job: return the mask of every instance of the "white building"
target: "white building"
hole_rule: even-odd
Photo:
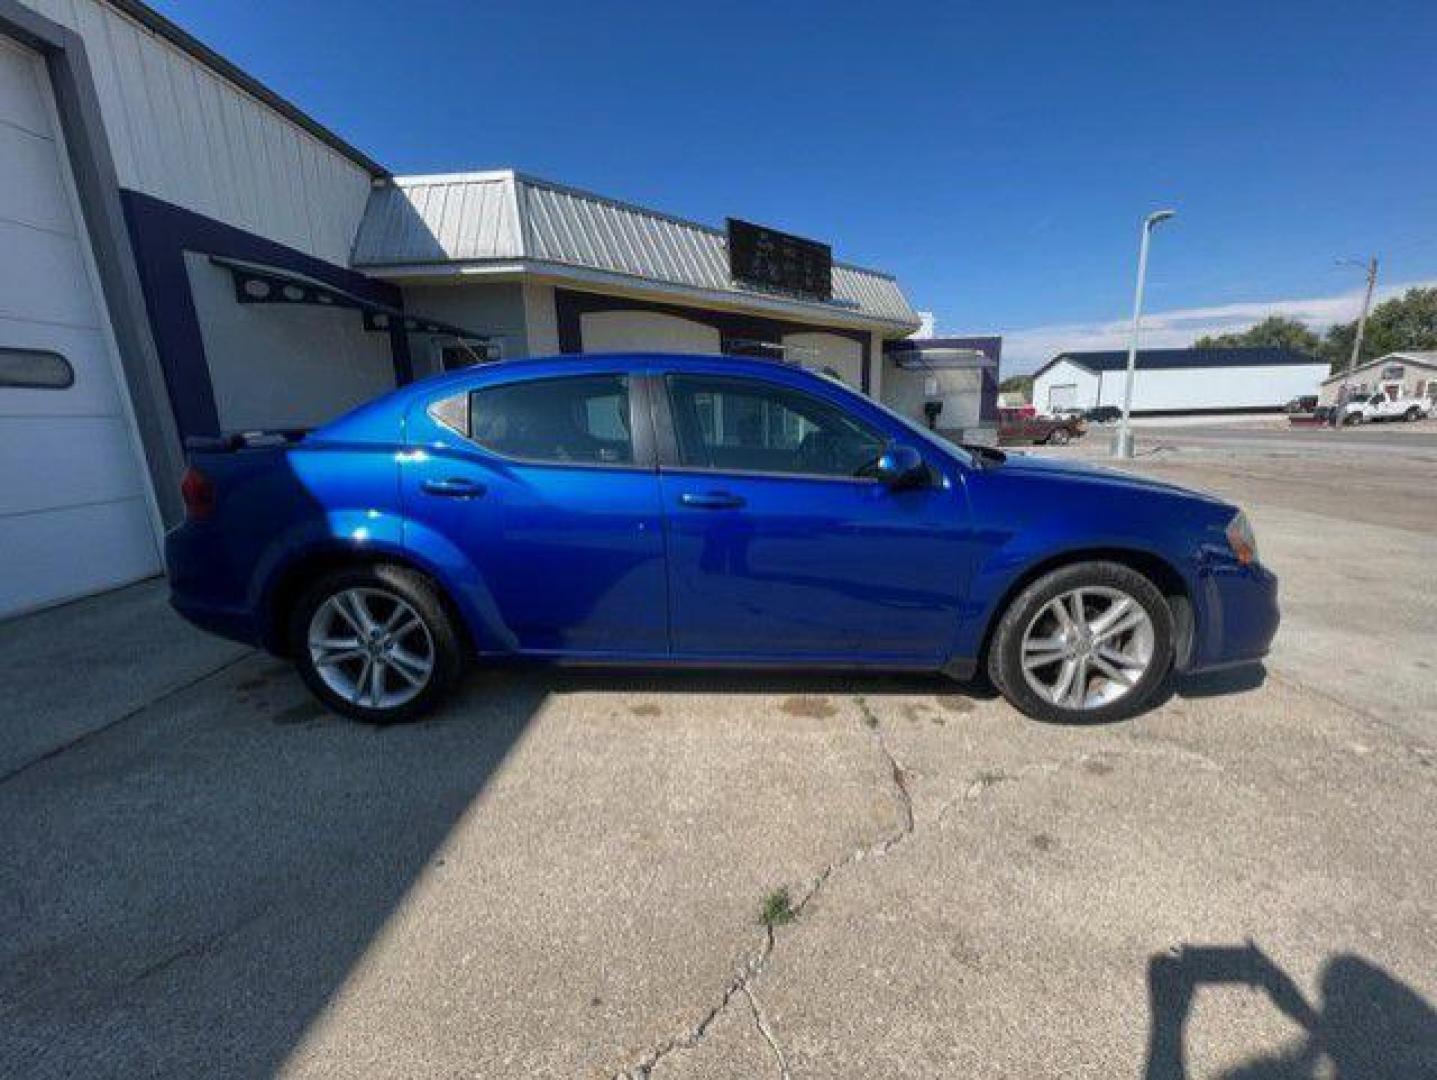
[[[1296,351],[1274,348],[1224,348],[1216,349],[1145,349],[1138,352],[1131,411],[1138,415],[1167,415],[1280,411],[1293,397],[1315,394],[1328,369],[1327,363]],[[1122,406],[1127,362],[1127,351],[1061,353],[1034,373],[1033,403],[1042,413],[1069,408],[1087,409],[1099,406]]]
[[[884,342],[909,335],[920,323],[892,277],[829,259],[827,247],[765,230],[765,240],[807,255],[805,289],[779,291],[736,278],[724,231],[508,171],[395,179],[381,166],[137,0],[0,0],[0,552],[0,616],[34,608],[159,573],[163,529],[178,520],[184,437],[261,427],[311,426],[417,375],[487,356],[614,349],[670,349],[774,354],[833,371],[867,393],[882,392]]]
[[[1336,399],[1340,387],[1345,383],[1350,395],[1384,393],[1391,397],[1426,397],[1437,404],[1437,350],[1396,352],[1365,362],[1352,369],[1327,378],[1323,381],[1320,392],[1321,404],[1332,404]]]

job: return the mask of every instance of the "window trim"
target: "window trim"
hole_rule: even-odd
[[[686,464],[681,459],[674,416],[672,381],[676,378],[704,378],[743,384],[757,384],[813,398],[838,410],[863,428],[876,434],[885,448],[896,442],[892,434],[825,396],[775,380],[754,376],[700,371],[671,371],[647,376],[654,401],[655,425],[659,450],[658,469],[668,475],[727,476],[743,479],[803,480],[862,485],[876,485],[882,483],[878,478],[819,473],[723,468]]]
[[[76,373],[73,363],[64,355],[53,349],[38,347],[12,346],[0,346],[0,356],[8,355],[37,356],[55,359],[62,365],[67,377],[65,382],[58,384],[38,384],[6,381],[0,374],[0,390],[29,390],[46,392],[63,391],[74,387],[76,380]]]
[[[465,446],[495,460],[522,466],[632,472],[653,472],[657,467],[651,416],[646,393],[640,389],[641,376],[622,370],[563,372],[490,382],[465,387],[457,393],[434,399],[425,406],[431,420],[463,441]],[[627,381],[631,460],[626,462],[563,461],[505,454],[474,439],[471,422],[472,396],[485,391],[538,383],[588,378],[615,378]],[[466,431],[460,432],[436,418],[432,407],[456,396],[464,398]]]

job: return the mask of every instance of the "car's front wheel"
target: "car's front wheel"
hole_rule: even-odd
[[[1065,445],[1070,441],[1071,437],[1070,432],[1065,428],[1055,428],[1049,435],[1046,441],[1050,444],[1055,445]]]
[[[331,710],[352,719],[381,724],[413,720],[432,710],[448,693],[462,670],[464,652],[456,626],[429,581],[418,573],[398,566],[382,564],[341,569],[327,573],[305,590],[291,612],[289,639],[297,669],[309,689]]]
[[[1164,596],[1148,577],[1125,565],[1092,560],[1068,565],[1047,573],[1025,587],[1002,614],[990,644],[988,666],[990,678],[1007,700],[1028,716],[1045,721],[1077,723],[1108,722],[1133,715],[1147,706],[1169,675],[1174,655],[1174,626],[1172,612]]]

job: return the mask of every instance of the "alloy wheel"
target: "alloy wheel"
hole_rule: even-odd
[[[310,658],[316,673],[329,689],[351,703],[371,709],[395,709],[412,701],[431,681],[437,656],[433,639],[423,619],[411,605],[392,592],[378,588],[352,587],[335,593],[318,606],[310,620],[307,637]]]
[[[1089,710],[1108,705],[1127,695],[1141,681],[1153,662],[1155,633],[1151,618],[1137,599],[1122,590],[1106,586],[1086,586],[1061,593],[1042,606],[1024,631],[1021,648],[1021,666],[1026,683],[1043,699],[1065,709]]]

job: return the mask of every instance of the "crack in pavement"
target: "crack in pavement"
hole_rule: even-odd
[[[756,995],[751,986],[746,983],[742,989],[748,1000],[756,1026],[765,1039],[776,1060],[781,1080],[791,1080],[791,1074],[781,1049],[766,1020]]]
[[[669,1039],[653,1050],[639,1062],[614,1074],[614,1080],[647,1080],[661,1061],[671,1054],[695,1048],[702,1043],[713,1024],[726,1009],[737,994],[747,991],[747,983],[762,970],[773,950],[775,943],[774,930],[768,926],[760,949],[746,960],[726,987],[717,1003],[685,1034]]]
[[[1117,759],[1135,757],[1173,758],[1190,762],[1208,771],[1222,771],[1221,765],[1206,754],[1185,748],[1165,744],[1151,747],[1132,746],[1083,752],[1061,759],[1031,763],[1011,772],[995,769],[980,770],[960,796],[949,800],[942,805],[934,819],[936,825],[941,825],[951,812],[963,805],[977,800],[987,791],[1005,783],[1019,782],[1033,776],[1047,776],[1108,758]]]
[[[614,1080],[649,1080],[654,1069],[670,1054],[694,1049],[704,1041],[713,1025],[741,992],[748,1001],[755,1025],[775,1056],[783,1080],[789,1080],[791,1074],[778,1042],[751,988],[752,981],[761,974],[776,948],[777,936],[774,927],[768,926],[759,949],[740,966],[715,1005],[686,1033],[666,1040],[637,1063],[613,1074]],[[836,872],[867,858],[886,855],[914,833],[915,821],[912,798],[908,783],[909,772],[893,752],[883,734],[879,720],[866,699],[860,696],[853,699],[872,742],[884,759],[894,788],[900,813],[900,822],[896,829],[872,843],[858,847],[823,868],[811,881],[807,890],[791,909],[796,921]]]

